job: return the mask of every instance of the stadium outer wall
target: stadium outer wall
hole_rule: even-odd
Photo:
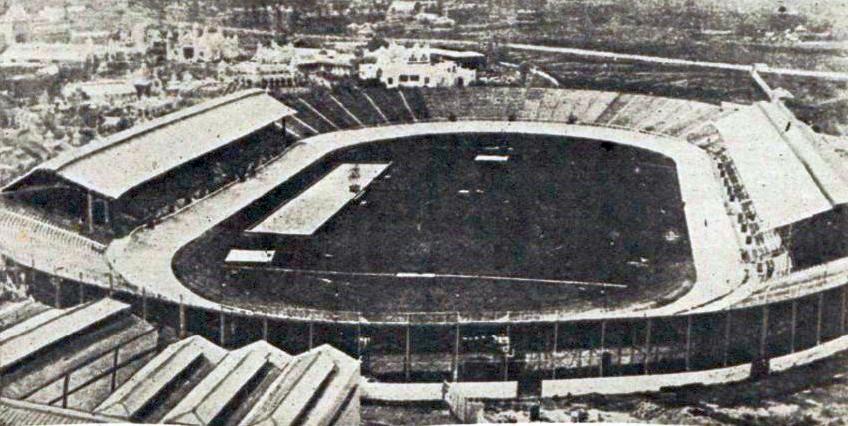
[[[610,394],[649,391],[692,384],[718,384],[754,378],[819,360],[848,348],[848,283],[796,297],[715,312],[654,317],[619,318],[607,320],[563,321],[504,320],[499,323],[464,322],[460,315],[438,322],[395,324],[349,324],[302,320],[285,320],[203,309],[136,294],[122,288],[113,290],[77,281],[62,279],[7,260],[18,278],[30,284],[34,298],[59,307],[108,296],[131,304],[134,314],[187,334],[198,334],[232,348],[263,338],[290,352],[300,352],[326,342],[362,359],[364,372],[388,383],[387,390],[402,383],[420,383],[406,396],[380,389],[380,385],[370,384],[365,395],[375,399],[436,400],[441,392],[429,384],[443,381],[492,382],[485,392],[500,389],[494,397],[533,395],[548,397],[594,393]],[[501,351],[472,348],[462,337],[509,335],[513,357],[507,359]],[[360,337],[369,338],[367,346]]]

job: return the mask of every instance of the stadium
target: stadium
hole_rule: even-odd
[[[506,398],[657,391],[664,387],[735,382],[812,362],[848,348],[848,290],[844,266],[848,169],[765,87],[763,99],[750,103],[711,103],[649,94],[560,88],[469,87],[450,89],[245,90],[165,116],[48,160],[4,188],[0,249],[17,278],[33,284],[39,298],[58,308],[108,295],[127,304],[137,316],[235,349],[261,339],[295,354],[328,344],[361,361],[363,374],[374,379],[364,391],[372,399],[439,400],[442,381],[476,384],[467,392]]]

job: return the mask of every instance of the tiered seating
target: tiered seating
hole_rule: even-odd
[[[335,90],[332,95],[340,102],[366,126],[373,126],[385,124],[383,118],[370,102],[365,98],[359,90],[342,87]]]
[[[338,100],[333,97],[331,93],[324,91],[313,91],[308,94],[300,96],[300,101],[310,110],[337,129],[346,129],[359,127],[360,125],[343,106],[339,104]]]
[[[102,253],[105,249],[104,245],[69,231],[24,215],[0,208],[0,246],[5,246],[8,253],[15,253],[27,260],[36,259],[37,266],[43,270],[55,270],[61,266],[63,272],[77,279],[81,273],[84,277],[101,276],[109,273],[109,267]]]
[[[431,116],[425,100],[422,95],[421,90],[417,89],[403,89],[402,92],[416,119],[420,121],[425,121],[431,119]]]
[[[647,100],[643,95],[633,94],[628,94],[624,102],[619,104],[620,108],[612,111],[608,121],[601,123],[607,125],[626,127],[630,127],[630,120],[631,115],[639,113]]]
[[[630,107],[626,111],[622,111],[618,116],[611,124],[618,126],[637,129],[641,127],[642,123],[646,119],[666,102],[666,99],[639,95],[634,97]]]
[[[617,97],[616,92],[602,92],[592,91],[590,93],[591,101],[583,114],[582,113],[579,121],[589,123],[595,123],[603,113]]]
[[[238,397],[254,390],[261,381],[271,375],[278,374],[291,357],[265,342],[260,341],[230,353],[222,359],[208,375],[199,383],[172,409],[164,417],[164,422],[178,424],[206,425],[221,421],[221,416],[229,416],[233,414],[232,409],[236,408]]]
[[[263,396],[241,421],[239,425],[266,424],[284,425],[303,424],[324,424],[334,418],[338,424],[349,424],[353,419],[347,417],[358,411],[359,392],[358,387],[359,365],[347,361],[349,357],[334,348],[325,345],[304,354],[289,363]],[[334,398],[322,398],[314,392],[316,388],[324,388],[324,393],[334,395]]]
[[[575,101],[576,95],[572,92],[566,92],[561,94],[561,95],[551,111],[549,120],[559,122],[569,122],[574,116],[572,115],[576,106]]]
[[[310,115],[316,126],[320,126],[327,131],[339,130],[343,127],[331,119],[315,106],[303,97],[298,96],[295,99],[299,108],[305,115]]]
[[[642,130],[653,132],[664,126],[668,121],[677,119],[686,102],[678,99],[666,98],[664,103],[658,109],[643,120],[642,121],[640,126]]]
[[[364,91],[357,89],[362,96],[374,109],[378,114],[385,124],[390,124],[390,121],[387,115],[370,95]]]
[[[527,121],[536,120],[538,116],[546,91],[543,89],[533,88],[529,88],[526,92],[524,103],[517,113],[517,119]]]
[[[743,249],[742,255],[743,261],[749,265],[749,276],[755,275],[761,280],[767,280],[773,277],[788,274],[791,269],[791,261],[786,248],[778,234],[773,230],[764,229],[762,222],[759,218],[748,194],[730,157],[725,153],[723,148],[719,147],[712,152],[719,170],[721,180],[726,190],[726,204],[731,215],[735,217],[738,233],[744,241],[740,245]]]
[[[545,121],[552,121],[554,112],[562,101],[560,92],[553,90],[545,90],[540,102],[539,111],[535,119]]]
[[[345,117],[346,120],[351,120],[355,123],[355,127],[364,127],[365,123],[358,117],[356,113],[349,108],[333,93],[328,93],[327,95],[334,104],[340,108],[346,114]]]
[[[610,102],[608,106],[598,117],[595,123],[602,124],[608,124],[617,116],[619,112],[627,106],[634,95],[624,93],[620,93]]]
[[[449,90],[439,89],[432,89],[421,92],[426,103],[429,111],[432,116],[444,119],[455,116],[463,112],[468,112],[463,110],[465,106],[462,102],[462,96],[452,95]]]
[[[335,130],[336,128],[314,112],[313,110],[307,107],[299,96],[290,94],[284,94],[276,96],[288,106],[297,110],[297,114],[288,121],[296,123],[304,129],[308,130],[308,132],[297,132],[302,135],[310,133],[314,134],[319,133],[323,133]]]
[[[226,355],[226,351],[201,337],[193,336],[169,346],[139,370],[126,382],[93,410],[100,414],[118,416],[138,421],[151,422],[159,420],[162,415],[158,416],[152,402],[164,406],[177,403],[167,393],[177,393],[177,401],[187,394],[191,385],[196,384],[211,371],[214,365]],[[184,386],[173,386],[180,381]]]
[[[570,121],[583,122],[592,122],[586,119],[586,112],[593,102],[595,91],[575,90],[573,93],[572,107],[568,117],[567,117],[566,122]]]
[[[195,425],[220,424],[234,425],[269,424],[357,424],[359,420],[359,363],[337,350],[325,345],[298,356],[293,357],[263,341],[259,341],[239,349],[228,352],[201,337],[191,337],[171,345],[145,365],[93,411],[99,415],[107,415],[141,422]]]
[[[158,341],[158,330],[129,313],[129,306],[109,298],[67,309],[50,309],[6,329],[0,335],[0,351],[3,355],[1,362],[4,379],[3,396],[46,404],[56,404],[86,410],[90,409],[111,391],[111,383],[125,380],[137,367],[133,363],[152,355]]]
[[[363,90],[368,96],[379,108],[391,123],[408,123],[413,122],[413,118],[404,105],[398,91],[375,88],[369,88]]]
[[[717,118],[721,111],[713,105],[709,104],[697,104],[692,112],[685,117],[681,117],[673,124],[664,130],[664,132],[674,136],[682,137],[696,128],[712,121]]]
[[[321,133],[316,129],[311,126],[296,115],[288,118],[287,121],[287,132],[292,136],[296,138],[304,138]]]

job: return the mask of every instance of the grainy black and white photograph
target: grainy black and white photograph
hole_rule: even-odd
[[[662,424],[738,426],[848,425],[848,0],[0,0],[0,426],[97,424],[393,426],[522,423]]]

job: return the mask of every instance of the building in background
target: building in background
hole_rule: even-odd
[[[452,60],[446,60],[448,50],[439,49],[435,52],[427,45],[416,44],[409,48],[396,44],[392,44],[387,47],[381,47],[375,51],[365,52],[363,60],[358,69],[359,79],[376,81],[388,88],[407,87],[441,87],[466,86],[476,81],[478,72],[472,68],[467,68]]]

